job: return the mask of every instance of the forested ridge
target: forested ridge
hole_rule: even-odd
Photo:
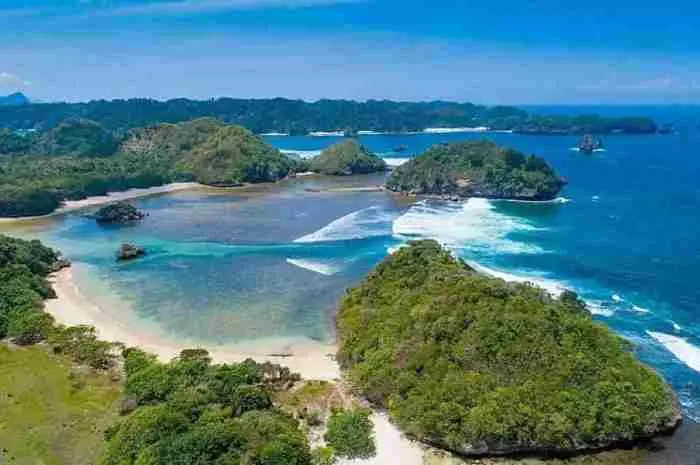
[[[6,131],[0,134],[0,216],[11,217],[40,215],[52,212],[65,200],[74,200],[115,191],[156,186],[176,181],[193,181],[220,186],[276,181],[286,176],[289,171],[297,168],[298,162],[281,153],[263,140],[242,127],[227,125],[211,118],[203,118],[176,124],[163,124],[131,130],[119,138],[95,121],[80,119],[67,120],[52,129],[41,133],[20,135]]]
[[[496,130],[511,130],[523,133],[568,134],[599,133],[653,133],[658,130],[654,121],[643,116],[636,116],[608,118],[595,115],[571,116],[547,116],[534,114],[519,108],[508,106],[490,106],[442,101],[422,102],[403,102],[383,100],[358,101],[325,99],[312,102],[280,98],[264,99],[247,99],[225,98],[200,101],[181,98],[165,101],[151,99],[99,100],[82,103],[50,103],[30,104],[0,108],[0,126],[12,129],[29,129],[44,130],[52,128],[69,118],[83,118],[95,121],[112,131],[123,132],[129,129],[161,123],[176,123],[202,117],[213,117],[227,123],[241,125],[255,133],[278,132],[301,135],[314,131],[349,131],[368,130],[394,132],[419,131],[432,127],[486,127]]]
[[[421,241],[402,248],[379,264],[360,285],[350,290],[339,305],[337,320],[339,343],[338,360],[356,386],[375,404],[387,409],[400,427],[412,437],[464,454],[499,454],[523,452],[566,452],[599,448],[652,435],[675,428],[680,418],[672,391],[655,372],[635,360],[628,343],[592,319],[584,304],[572,291],[555,298],[531,284],[516,284],[478,274],[433,241]]]

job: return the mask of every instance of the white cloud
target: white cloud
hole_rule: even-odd
[[[294,9],[342,4],[363,3],[367,0],[173,0],[121,7],[102,11],[109,15],[120,15],[124,16],[135,15],[165,14],[202,13],[230,10],[249,10],[269,8],[288,9]]]
[[[21,88],[26,87],[32,84],[28,81],[23,79],[13,74],[6,72],[0,72],[0,87]]]

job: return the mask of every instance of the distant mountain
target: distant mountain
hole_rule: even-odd
[[[0,96],[0,106],[17,106],[26,105],[30,103],[30,101],[22,92],[18,92],[5,96]]]

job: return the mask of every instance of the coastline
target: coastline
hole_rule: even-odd
[[[137,346],[156,355],[163,361],[168,361],[177,356],[182,349],[196,347],[207,349],[215,363],[235,363],[250,358],[260,363],[269,362],[282,365],[308,379],[333,381],[340,378],[340,370],[333,358],[336,348],[332,345],[327,345],[309,340],[269,339],[222,345],[209,345],[166,336],[151,328],[147,322],[139,321],[120,309],[111,312],[101,306],[82,293],[73,276],[70,266],[52,274],[50,280],[58,298],[45,300],[45,311],[53,316],[57,323],[69,325],[89,325],[94,327],[102,340],[121,342],[128,346]]]
[[[123,191],[111,192],[102,196],[93,196],[78,200],[72,200],[64,201],[61,207],[50,213],[45,215],[22,217],[0,217],[0,224],[25,222],[41,220],[84,209],[112,202],[127,200],[182,191],[209,187],[207,186],[193,182],[180,182],[145,188],[134,188]]]
[[[271,339],[260,342],[252,341],[227,345],[204,345],[167,337],[149,328],[147,323],[136,321],[120,308],[110,312],[83,294],[74,279],[72,268],[68,267],[52,274],[49,278],[57,297],[45,301],[45,311],[53,316],[57,323],[69,325],[89,325],[95,327],[100,339],[124,343],[128,346],[136,346],[157,356],[161,361],[169,361],[185,348],[199,347],[208,350],[214,363],[235,363],[250,358],[260,363],[269,362],[284,366],[308,380],[338,381],[341,377],[340,369],[334,357],[336,346],[329,344],[324,344],[313,341],[290,341]],[[424,446],[405,437],[383,412],[374,412],[372,418],[375,428],[375,437],[377,448],[377,455],[369,459],[339,460],[340,465],[423,465]]]

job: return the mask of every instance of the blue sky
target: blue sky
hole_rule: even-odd
[[[427,100],[444,99],[485,103],[700,103],[700,2],[685,0],[586,0],[505,0],[490,2],[431,0],[0,0],[0,94],[21,90],[35,99],[77,101],[101,98],[154,97],[162,99],[178,97],[207,98],[223,96],[254,97],[326,98]]]

